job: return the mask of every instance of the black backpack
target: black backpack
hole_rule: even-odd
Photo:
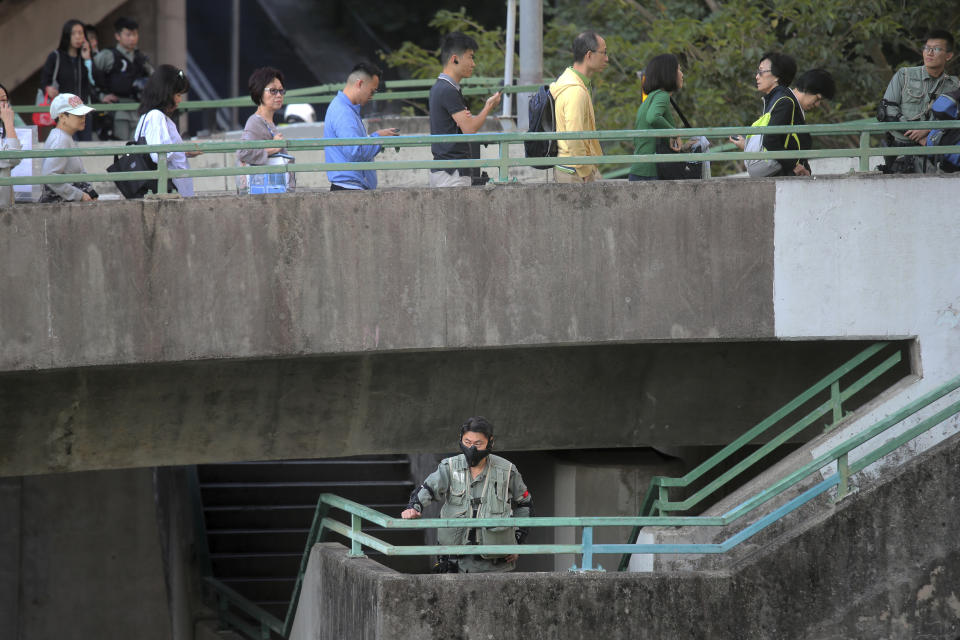
[[[555,103],[548,85],[543,85],[531,97],[528,104],[529,124],[529,132],[556,132]],[[529,140],[524,142],[524,150],[526,158],[549,157],[556,157],[558,153],[557,140]],[[533,166],[538,169],[551,169],[554,165]]]

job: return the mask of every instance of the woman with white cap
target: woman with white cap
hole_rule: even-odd
[[[56,121],[56,126],[47,137],[44,148],[49,150],[56,149],[71,149],[78,147],[72,136],[85,128],[87,114],[94,110],[83,103],[79,96],[68,93],[60,93],[51,101],[50,116]],[[89,201],[98,199],[97,193],[88,182],[76,182],[72,183],[44,184],[40,203],[68,201]],[[41,175],[74,174],[85,173],[80,157],[69,156],[43,158]]]

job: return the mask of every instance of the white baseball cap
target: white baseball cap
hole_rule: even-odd
[[[82,100],[78,96],[68,93],[62,93],[53,99],[50,106],[50,116],[55,119],[63,113],[69,113],[74,115],[81,116],[93,111],[94,109],[83,104]]]

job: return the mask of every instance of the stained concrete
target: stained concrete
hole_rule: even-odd
[[[271,360],[194,362],[0,374],[0,476],[74,470],[387,453],[434,452],[448,450],[454,429],[469,415],[485,415],[497,425],[499,445],[505,450],[524,450],[723,445],[732,440],[871,343],[833,341],[820,343],[728,343],[636,344],[371,354]],[[908,356],[904,363],[852,399],[851,409],[909,373]],[[889,346],[885,354],[908,349],[907,342]]]
[[[773,184],[742,181],[732,190],[725,183],[690,181],[686,184],[523,185],[456,190],[431,189],[152,201],[126,201],[10,208],[0,219],[0,371],[185,361],[222,358],[238,359],[400,350],[447,349],[630,341],[770,338],[773,334]]]
[[[960,632],[960,540],[955,533],[960,525],[960,486],[954,479],[960,460],[960,439],[954,437],[887,476],[882,484],[843,500],[829,517],[790,531],[729,571],[655,574],[542,574],[402,576],[365,559],[350,559],[340,544],[318,544],[313,550],[291,638],[295,640],[338,638],[458,638],[520,637],[536,639],[601,637],[613,639],[716,638],[824,640],[881,637],[890,639],[955,638]]]
[[[173,637],[166,593],[153,496],[152,470],[83,473],[25,478],[21,481],[19,522],[3,517],[0,536],[20,538],[16,574],[0,572],[0,594],[18,593],[12,603],[19,621],[15,635],[7,635],[11,627],[4,627],[4,637],[31,640],[54,638],[98,638],[106,640],[136,638],[165,640]],[[4,601],[2,612],[10,605]],[[12,551],[4,548],[4,557]]]

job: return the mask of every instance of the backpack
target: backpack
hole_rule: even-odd
[[[528,131],[532,133],[537,132],[556,132],[555,103],[548,84],[540,87],[536,93],[532,95],[528,102],[529,124]],[[557,140],[526,140],[524,144],[525,157],[529,158],[546,157],[556,157],[558,153]],[[533,166],[538,169],[551,169],[554,165]]]
[[[926,146],[945,146],[960,145],[960,128],[953,129],[936,129],[930,132],[926,141]],[[931,161],[942,171],[946,173],[950,173],[960,171],[960,153],[946,153],[948,154],[930,156]]]
[[[958,119],[958,102],[960,102],[960,89],[954,91],[942,94],[935,99],[930,107],[931,112],[934,118],[938,120],[949,120]]]

